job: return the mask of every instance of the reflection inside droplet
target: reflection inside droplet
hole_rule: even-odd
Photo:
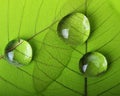
[[[86,72],[88,64],[84,64],[86,65],[83,65],[82,70],[84,72]]]
[[[83,23],[85,30],[90,30],[89,26],[90,27],[87,17],[86,19],[86,16],[84,16]]]
[[[10,61],[13,61],[14,56],[14,52],[11,51],[7,53],[9,54],[7,55]]]
[[[69,35],[69,29],[63,29],[62,32],[62,36],[66,39],[68,39]]]

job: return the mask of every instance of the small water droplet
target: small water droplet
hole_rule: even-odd
[[[98,52],[90,52],[86,54],[80,59],[79,65],[80,63],[80,71],[86,76],[96,76],[106,71],[107,69],[107,64],[108,66],[107,61],[105,57],[105,56]]]
[[[57,28],[58,32],[58,35],[67,43],[74,47],[75,46],[82,44],[88,39],[90,32],[90,24],[88,19],[84,14],[80,13],[72,13],[74,14],[70,14],[65,17],[60,21],[58,25],[58,30]]]
[[[13,40],[8,43],[5,49],[5,56],[8,61],[14,65],[17,66],[27,65],[31,62],[32,58],[32,48],[30,44],[26,41],[22,39],[18,40],[20,41],[16,40]]]

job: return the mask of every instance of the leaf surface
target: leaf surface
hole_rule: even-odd
[[[74,2],[71,0],[27,0],[3,0],[5,1],[0,0],[0,42],[1,40],[0,47],[0,53],[3,57],[5,47],[10,40],[18,38],[22,38],[28,41],[31,45],[33,49],[33,59],[31,63],[27,66],[20,67],[16,67],[9,63],[5,58],[1,57],[0,60],[0,96],[15,96],[13,95],[21,96],[54,96],[58,95],[63,96],[85,96],[83,95],[92,96],[119,96],[120,92],[119,93],[120,85],[120,80],[119,76],[120,74],[119,70],[120,70],[119,66],[120,58],[119,60],[120,54],[119,50],[120,40],[120,29],[119,25],[120,25],[119,21],[120,19],[118,14],[116,13],[107,0],[74,0]],[[73,12],[81,12],[85,14],[88,18],[90,22],[91,28],[91,32],[90,36],[88,40],[85,44],[78,46],[77,45],[75,49],[71,47],[67,44],[58,36],[57,31],[57,26],[60,20],[65,16]],[[83,75],[79,71],[79,61],[82,56],[87,52],[91,52],[92,51],[98,51],[105,55],[108,61],[108,70],[103,74],[99,76],[90,78],[90,76],[86,81]]]

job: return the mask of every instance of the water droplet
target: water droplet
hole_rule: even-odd
[[[5,56],[8,61],[14,65],[17,66],[27,65],[31,62],[32,58],[32,48],[30,44],[26,41],[22,39],[18,40],[20,41],[16,40],[13,40],[8,43],[5,49]]]
[[[80,59],[79,65],[80,63],[80,71],[86,76],[96,76],[106,71],[107,69],[107,61],[105,57],[105,56],[98,52],[90,52],[86,54]]]
[[[75,46],[82,44],[88,39],[90,32],[90,26],[88,18],[83,14],[79,13],[74,13],[69,15],[68,15],[61,20],[58,25],[58,35],[67,43],[74,47]]]

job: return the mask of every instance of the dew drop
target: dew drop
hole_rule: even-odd
[[[27,65],[31,62],[32,58],[32,48],[30,44],[26,41],[22,39],[18,40],[20,41],[16,40],[13,40],[8,43],[5,49],[5,56],[8,61],[12,64],[16,66],[20,66]]]
[[[70,14],[66,16],[59,22],[57,30],[58,30],[58,35],[67,43],[74,47],[75,46],[82,44],[88,39],[90,32],[90,24],[88,19],[84,14],[80,13],[73,13],[71,14]]]
[[[79,65],[80,67],[80,71],[86,76],[97,76],[106,71],[107,69],[107,64],[108,66],[107,61],[105,57],[105,56],[98,52],[90,52],[86,54],[80,59]]]

